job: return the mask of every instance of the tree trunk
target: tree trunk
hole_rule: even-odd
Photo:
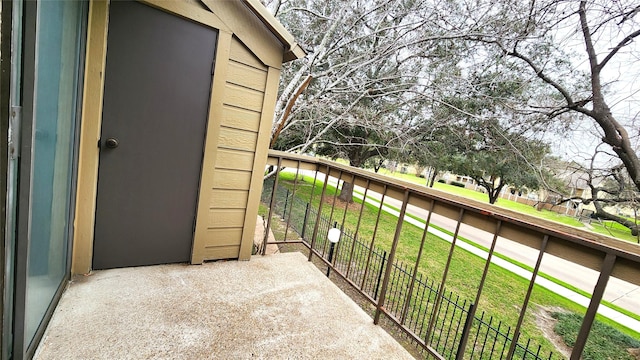
[[[340,193],[338,199],[348,203],[353,203],[353,194],[354,184],[349,182],[343,181],[343,185]],[[350,154],[349,159],[349,164],[351,167],[360,168],[364,163],[368,157],[364,157],[360,156],[361,154],[357,152]]]
[[[374,172],[377,173],[378,173],[384,162],[384,159],[380,159],[379,161],[374,164]]]
[[[489,198],[489,202],[490,204],[494,204],[497,202],[499,195],[499,191],[490,191],[488,192]]]
[[[488,191],[489,200],[490,204],[495,204],[497,201],[500,195],[501,191],[505,184],[502,180],[501,176],[499,179],[498,186],[494,187],[495,182],[495,178],[492,177],[492,181],[490,185],[486,186],[485,187]]]
[[[343,184],[340,194],[337,198],[341,200],[348,203],[353,203],[353,190],[354,186],[353,183],[351,183],[344,181]]]
[[[437,174],[438,173],[437,168],[433,167],[432,166],[428,182],[428,186],[432,188],[433,188]]]
[[[635,222],[622,217],[617,216],[605,211],[601,203],[597,201],[594,201],[594,205],[596,210],[595,216],[602,219],[614,221],[630,229],[632,236],[638,236],[639,232],[639,226]]]

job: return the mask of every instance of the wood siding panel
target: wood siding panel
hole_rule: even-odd
[[[242,209],[246,208],[247,204],[248,194],[248,190],[232,190],[214,189],[210,191],[210,202],[209,204],[210,208],[229,209]]]
[[[208,247],[204,248],[203,254],[205,259],[237,259],[239,255],[239,246],[224,246],[220,247]]]
[[[264,98],[263,108],[259,134],[257,141],[255,159],[246,213],[243,236],[239,256],[239,260],[249,260],[253,249],[254,234],[260,199],[263,183],[263,174],[266,163],[270,137],[270,131],[274,114],[280,75],[280,71],[270,67],[268,74],[266,90]]]
[[[177,1],[155,0],[142,0],[143,3],[181,17],[190,21],[197,22],[215,29],[230,33],[232,30],[215,14],[201,5],[195,5],[196,1]]]
[[[208,225],[208,229],[217,228],[234,228],[241,227],[244,225],[244,221],[245,209],[211,209],[209,212]]]
[[[251,10],[241,1],[202,0],[205,5],[221,18],[225,20],[226,24],[233,30],[235,36],[245,44],[263,64],[273,67],[279,68],[282,66],[284,51],[284,46]]]
[[[224,103],[230,105],[241,108],[258,112],[261,112],[262,108],[262,104],[264,96],[263,92],[250,89],[230,83],[227,83],[225,88]]]
[[[233,150],[229,149],[219,149],[218,152],[216,162],[216,169],[229,169],[251,171],[253,166],[254,156],[253,152]]]
[[[228,69],[228,82],[258,91],[264,92],[266,84],[266,71],[260,70],[238,62],[230,61]]]
[[[199,195],[194,240],[191,261],[192,264],[201,264],[205,259],[212,259],[205,257],[205,247],[204,240],[207,229],[210,207],[211,190],[219,186],[222,180],[218,178],[218,184],[216,184],[215,177],[215,160],[217,157],[219,133],[223,116],[223,103],[226,81],[226,76],[232,39],[232,34],[220,31],[219,35],[216,56],[215,71],[213,78],[210,100],[210,108],[205,143]]]
[[[205,246],[211,248],[211,247],[232,246],[239,246],[241,241],[242,235],[242,228],[220,228],[218,229],[207,229],[204,240]]]
[[[233,107],[225,105],[223,108],[223,116],[221,124],[226,127],[250,131],[254,132],[258,132],[260,124],[261,113],[247,110],[241,108]]]
[[[234,37],[231,42],[230,59],[258,69],[266,70],[266,66],[241,43],[238,39]]]
[[[192,5],[208,12],[210,12],[210,10],[203,5],[199,0],[181,0],[184,2],[188,3]]]
[[[219,147],[222,148],[249,151],[255,151],[258,137],[258,133],[249,132],[241,130],[233,129],[223,127],[220,129],[219,142]]]
[[[232,170],[226,170],[222,169],[213,171],[213,189],[221,189],[244,190],[248,190],[250,186],[252,172]]]

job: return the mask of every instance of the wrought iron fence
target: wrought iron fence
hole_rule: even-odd
[[[466,351],[465,357],[471,359],[505,359],[514,335],[511,327],[483,312],[471,318],[473,303],[449,291],[443,290],[438,305],[439,285],[419,271],[414,275],[413,266],[399,261],[394,261],[391,268],[385,309],[397,319],[401,320],[410,331],[427,343],[445,359],[455,359],[466,350],[460,347],[460,340],[467,335],[471,341]],[[278,185],[276,192],[275,213],[290,228],[297,233],[307,246],[311,246],[309,234],[318,222],[317,236],[313,249],[325,260],[332,263],[332,268],[371,300],[378,300],[382,279],[387,266],[388,255],[387,251],[376,246],[372,247],[358,240],[353,231],[347,228],[341,228],[341,237],[332,259],[329,258],[329,242],[327,236],[329,229],[338,225],[318,213],[309,202],[294,196],[290,189]],[[564,358],[556,353],[542,351],[542,347],[529,339],[518,339],[512,359],[550,360]],[[265,203],[270,200],[273,187],[271,180],[264,188],[262,199]]]

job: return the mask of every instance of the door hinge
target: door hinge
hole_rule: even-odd
[[[195,235],[196,227],[196,217],[193,218],[192,229],[192,231]]]
[[[9,129],[8,144],[9,159],[14,160],[19,156],[20,150],[20,130],[22,114],[22,107],[18,106],[11,106]]]

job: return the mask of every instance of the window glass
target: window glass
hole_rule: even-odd
[[[29,259],[27,273],[25,324],[25,343],[30,343],[67,271],[71,191],[74,138],[76,119],[76,98],[78,79],[79,49],[83,2],[76,1],[43,1],[38,4],[36,47],[35,95],[31,213],[29,244]]]

